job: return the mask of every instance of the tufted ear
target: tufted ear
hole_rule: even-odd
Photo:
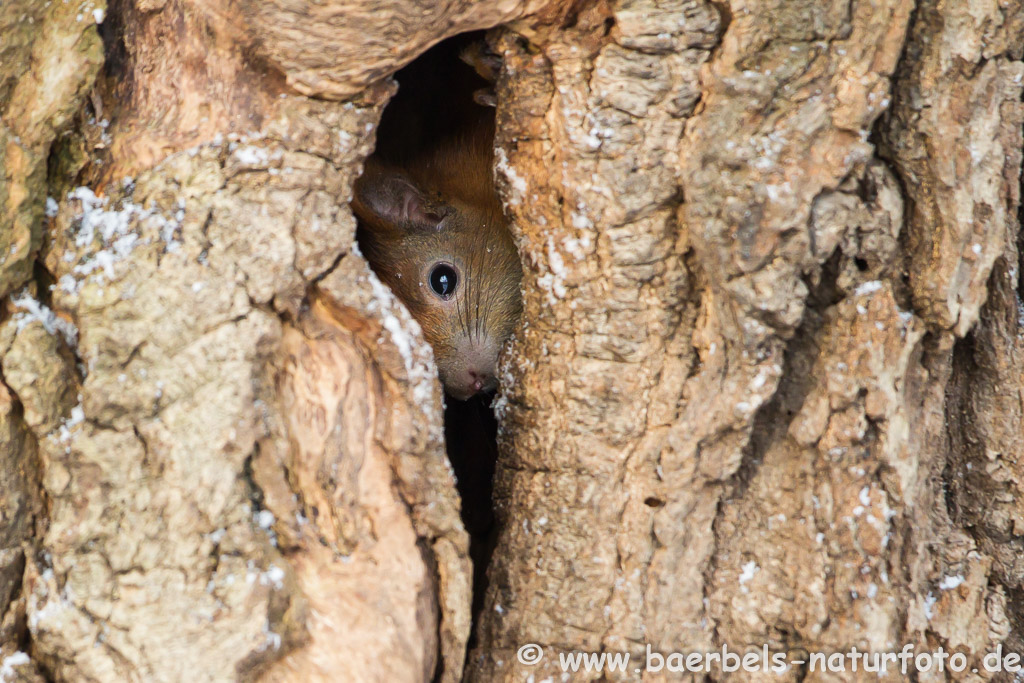
[[[388,168],[369,160],[362,176],[356,181],[353,208],[358,217],[379,229],[392,228],[407,231],[413,230],[420,231],[435,230],[447,213],[447,207],[429,198],[422,192],[400,171]]]

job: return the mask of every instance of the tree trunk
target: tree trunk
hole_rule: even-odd
[[[1024,502],[1024,346],[1018,278],[1024,63],[1024,3],[966,0],[716,3],[699,0],[363,2],[116,0],[110,5],[11,0],[0,7],[0,280],[7,303],[0,341],[0,678],[7,680],[372,680],[679,679],[677,652],[785,653],[786,670],[739,673],[742,680],[877,680],[876,672],[812,668],[813,653],[945,652],[962,654],[965,671],[918,671],[918,680],[990,680],[987,653],[1024,651]],[[523,261],[524,316],[503,358],[495,500],[499,527],[481,610],[473,626],[470,551],[443,445],[441,386],[420,329],[355,249],[350,194],[394,84],[386,77],[438,41],[461,32],[499,26],[487,38],[504,61],[497,89],[496,176]],[[565,669],[565,653],[629,652],[631,661],[621,672]],[[690,677],[727,678],[720,664]]]

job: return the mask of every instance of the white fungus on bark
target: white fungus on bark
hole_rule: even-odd
[[[71,349],[77,347],[78,332],[77,328],[73,323],[58,316],[49,308],[34,298],[26,290],[16,296],[12,296],[11,300],[15,307],[22,310],[13,316],[18,332],[33,322],[39,322],[50,335],[60,334]]]

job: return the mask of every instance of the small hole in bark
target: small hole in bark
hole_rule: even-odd
[[[661,507],[665,505],[665,501],[655,497],[648,497],[644,500],[644,504],[649,507],[656,508]]]
[[[858,257],[854,259],[854,263],[858,270],[862,272],[866,271],[868,268],[868,264],[866,260],[862,258]]]
[[[124,40],[125,33],[124,29],[125,17],[129,10],[130,3],[125,0],[111,0],[108,4],[104,20],[97,25],[97,30],[104,45],[105,60],[103,68],[107,76],[117,79],[128,78],[127,69],[127,51]]]

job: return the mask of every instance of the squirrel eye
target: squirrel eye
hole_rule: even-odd
[[[455,292],[458,282],[458,276],[456,271],[451,265],[444,263],[439,263],[433,267],[429,274],[429,281],[430,287],[437,296],[444,300],[448,300]]]

